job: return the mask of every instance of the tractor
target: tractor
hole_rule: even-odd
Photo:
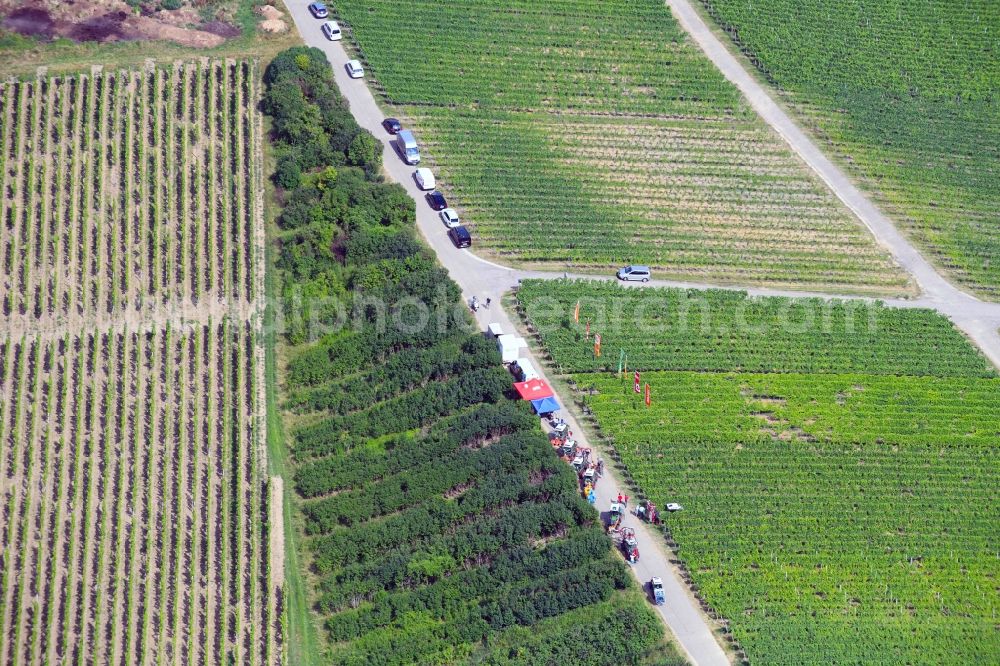
[[[624,507],[618,503],[612,503],[609,512],[607,529],[609,533],[619,528],[621,523],[624,511]]]
[[[560,447],[573,434],[569,431],[568,426],[565,422],[558,422],[549,433],[549,442],[555,447]]]
[[[660,517],[656,505],[649,501],[643,501],[636,507],[636,515],[641,519],[652,524],[660,524]]]
[[[589,463],[591,451],[588,447],[584,447],[577,448],[571,464],[577,472],[582,477],[582,473]]]
[[[633,528],[626,527],[619,530],[619,546],[627,561],[634,564],[639,561],[639,553],[635,531]]]
[[[576,441],[571,438],[567,438],[561,445],[558,450],[558,454],[563,458],[567,460],[573,460],[577,449]]]

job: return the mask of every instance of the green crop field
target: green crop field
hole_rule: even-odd
[[[686,509],[667,518],[670,533],[697,593],[727,620],[752,663],[993,663],[1000,653],[994,621],[1000,605],[995,583],[1000,571],[994,542],[1000,517],[994,501],[1000,478],[996,462],[1000,424],[1000,382],[973,348],[936,313],[875,308],[876,341],[864,329],[846,330],[843,305],[833,309],[825,333],[820,301],[747,298],[740,293],[634,290],[572,282],[526,282],[518,294],[526,320],[541,334],[547,350],[579,388],[578,399],[592,414],[644,495],[659,503],[680,502]],[[632,367],[641,367],[641,382],[651,385],[651,407],[633,390]],[[593,333],[602,333],[602,363],[593,360],[593,342],[584,339],[587,317]],[[640,332],[634,325],[648,309],[663,327]],[[620,347],[628,351],[629,375],[616,376]],[[623,309],[598,317],[599,304],[617,303]],[[571,320],[576,301],[581,301],[581,324]],[[756,328],[760,335],[718,333]],[[702,311],[683,304],[711,304]],[[684,312],[700,312],[684,324]],[[692,324],[698,335],[682,334]],[[700,326],[712,314],[706,331]]]
[[[1000,236],[997,232],[1000,206],[1000,21],[1000,4],[994,1],[898,0],[870,3],[853,0],[834,3],[822,0],[701,0],[755,63],[784,93],[806,123],[844,160],[920,245],[961,282],[995,301],[1000,295]]]
[[[449,2],[376,0],[334,3],[392,109],[414,127],[447,192],[487,253],[513,263],[597,270],[628,262],[650,263],[666,276],[724,282],[753,282],[787,286],[822,285],[842,290],[895,294],[909,290],[907,279],[870,236],[743,102],[739,95],[688,40],[663,4],[655,0],[559,0],[555,2]]]
[[[889,308],[875,302],[747,296],[745,292],[724,290],[630,289],[612,283],[525,280],[518,293],[527,320],[537,330],[557,366],[571,371],[616,370],[620,349],[628,351],[628,367],[643,369],[676,369],[701,371],[795,372],[808,373],[862,373],[886,375],[936,375],[978,377],[996,377],[996,371],[944,317],[930,310]],[[588,345],[581,343],[588,320],[594,333],[602,334],[604,354],[597,360]],[[580,302],[580,326],[573,323],[573,310]]]

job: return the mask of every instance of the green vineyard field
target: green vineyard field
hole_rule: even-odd
[[[686,510],[668,518],[669,529],[697,590],[728,622],[753,663],[990,663],[999,654],[993,618],[1000,608],[994,584],[998,571],[994,539],[1000,515],[993,500],[1000,482],[996,464],[1000,426],[1000,380],[871,377],[862,375],[743,375],[652,372],[642,376],[652,386],[653,406],[647,409],[628,381],[605,373],[576,375],[575,381],[598,392],[584,398],[642,491],[657,503],[681,502]]]
[[[365,3],[335,3],[387,100],[415,128],[446,191],[452,195],[488,253],[512,263],[596,270],[628,262],[653,264],[664,276],[725,282],[753,282],[787,286],[826,285],[842,291],[901,293],[910,290],[906,277],[863,228],[746,105],[737,92],[692,45],[662,3],[651,0],[560,0],[542,5],[522,0],[512,3],[452,2],[445,8],[428,0],[378,1]],[[514,45],[509,49],[496,49],[497,41]]]
[[[251,108],[256,72],[249,64],[213,65],[114,71],[76,77],[48,78],[0,84],[0,170],[4,177],[0,247],[4,279],[0,284],[0,303],[10,323],[22,325],[74,320],[99,321],[171,301],[180,304],[206,298],[247,300],[253,290],[253,259],[244,240],[251,237],[252,189],[240,172],[251,164],[255,116]]]
[[[877,336],[845,326],[847,305],[806,299],[748,298],[739,292],[625,289],[612,285],[558,281],[524,283],[517,296],[526,322],[539,334],[547,352],[577,388],[577,402],[592,416],[642,494],[659,505],[679,501],[685,510],[668,516],[667,527],[694,590],[724,619],[752,663],[992,663],[1000,652],[994,621],[998,611],[996,533],[1000,518],[994,499],[1000,480],[996,460],[1000,450],[1000,381],[972,346],[941,317],[925,310],[874,308]],[[594,360],[593,342],[585,339],[586,318],[602,337],[602,358]],[[632,368],[640,368],[641,383],[650,385],[650,407],[634,390]],[[620,347],[628,353],[629,374],[616,373]],[[662,326],[642,331],[635,326],[637,314]],[[581,323],[572,321],[576,301],[581,303]],[[759,326],[752,336],[738,332]]]
[[[990,0],[956,3],[943,0],[890,0],[873,4],[855,0],[833,3],[816,0],[701,0],[757,67],[781,90],[802,119],[861,178],[891,214],[933,258],[963,284],[996,301],[1000,296],[1000,236],[996,233],[1000,203],[1000,85],[1000,5]]]
[[[946,318],[930,310],[889,308],[875,302],[751,297],[739,291],[658,288],[628,289],[608,282],[524,280],[517,295],[526,319],[538,332],[557,366],[564,371],[617,370],[620,350],[627,351],[628,368],[709,371],[856,373],[896,375],[996,376],[996,371]],[[583,340],[588,320],[594,333],[602,334],[603,355],[598,360]],[[573,312],[580,302],[580,325],[574,325]]]

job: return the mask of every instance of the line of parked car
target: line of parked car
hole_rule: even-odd
[[[333,20],[327,20],[321,26],[321,31],[329,41],[339,41],[343,38],[343,33],[337,21]],[[345,68],[350,78],[355,79],[359,79],[364,77],[364,70],[359,60],[353,59],[346,63]],[[315,18],[322,19],[327,19],[329,16],[329,11],[325,4],[321,2],[314,2],[307,6],[310,12]]]
[[[436,211],[447,229],[448,236],[457,248],[466,248],[472,246],[472,237],[467,228],[462,225],[457,211],[449,206],[444,195],[436,189],[436,180],[430,168],[420,167],[413,172],[414,180],[419,189],[425,192],[425,198],[429,206]],[[405,163],[415,166],[421,162],[419,150],[415,138],[410,130],[403,129],[399,120],[395,118],[387,118],[381,123],[387,132],[395,137],[393,144]]]
[[[449,237],[458,248],[466,248],[472,246],[472,237],[468,230],[461,224],[457,211],[448,205],[444,195],[436,189],[436,183],[432,171],[425,167],[416,169],[414,173],[415,182],[420,189],[426,192],[425,198],[432,209],[439,212],[439,216],[447,229]],[[406,164],[416,166],[420,161],[419,148],[411,131],[403,129],[399,120],[394,118],[386,118],[382,124],[385,130],[395,137],[393,144]],[[331,41],[340,41],[343,37],[342,30],[336,20],[326,20],[321,26],[321,30],[326,38]],[[323,2],[316,1],[308,5],[308,10],[316,19],[329,19],[329,10]],[[351,60],[344,66],[350,78],[359,79],[365,77],[363,68],[359,60]]]

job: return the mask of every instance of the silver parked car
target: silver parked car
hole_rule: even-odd
[[[458,214],[454,209],[449,207],[442,210],[439,214],[446,227],[450,229],[459,226],[461,223]]]
[[[635,281],[648,282],[650,278],[650,270],[649,266],[635,265],[624,267],[618,271],[616,275],[618,279],[625,281]]]
[[[354,59],[347,62],[345,68],[349,76],[353,79],[364,78],[364,70],[359,60]]]

